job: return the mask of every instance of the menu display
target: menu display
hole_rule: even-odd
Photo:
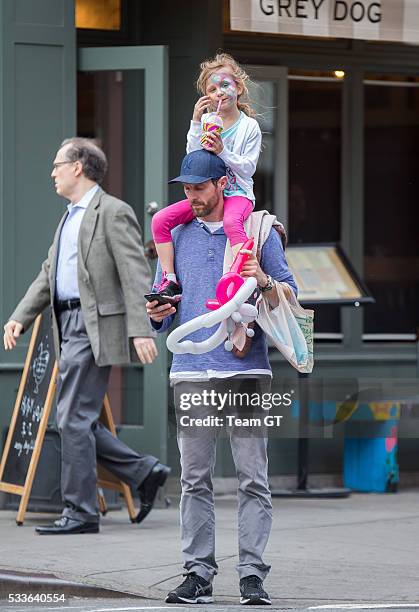
[[[358,305],[363,302],[371,302],[373,299],[352,267],[339,245],[335,244],[319,245],[288,245],[286,254],[289,266],[292,271],[298,287],[299,302],[316,303],[333,303]]]

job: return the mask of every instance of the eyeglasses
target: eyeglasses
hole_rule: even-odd
[[[76,163],[73,161],[63,161],[61,162],[57,162],[53,164],[53,169],[55,170],[60,166],[66,164]]]

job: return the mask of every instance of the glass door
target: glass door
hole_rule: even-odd
[[[98,139],[108,157],[109,171],[103,186],[106,191],[130,204],[135,211],[143,230],[143,239],[145,244],[151,239],[150,224],[150,203],[165,204],[167,200],[167,119],[168,82],[167,71],[167,49],[161,46],[145,47],[123,47],[83,48],[79,50],[78,67],[78,135]],[[109,389],[109,394],[116,423],[121,425],[120,437],[136,449],[154,454],[165,462],[167,455],[167,353],[164,338],[157,339],[159,356],[154,365],[140,366],[113,367]]]

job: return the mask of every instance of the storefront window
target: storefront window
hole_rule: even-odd
[[[82,29],[107,30],[120,30],[121,24],[121,0],[76,0],[76,27]]]
[[[299,71],[289,72],[289,238],[291,243],[313,243],[336,242],[340,241],[341,195],[342,99],[342,80],[330,73]],[[340,340],[340,308],[336,306],[324,305],[316,307],[315,332],[328,339]]]
[[[339,241],[340,236],[341,166],[342,82],[332,76],[321,76],[317,73],[301,72],[289,75],[289,235],[291,243],[305,243]]]
[[[376,300],[375,304],[365,309],[365,320],[364,331],[368,334],[409,334],[413,338],[419,323],[419,257],[418,238],[419,216],[418,210],[419,128],[419,78],[389,75],[367,75],[365,82],[365,151],[364,254],[365,280]]]

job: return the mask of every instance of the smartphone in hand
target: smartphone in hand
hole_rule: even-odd
[[[176,306],[180,300],[177,296],[173,298],[168,297],[153,293],[149,293],[151,294],[145,294],[144,296],[148,302],[150,302],[157,301],[159,305],[169,304],[172,306]]]

